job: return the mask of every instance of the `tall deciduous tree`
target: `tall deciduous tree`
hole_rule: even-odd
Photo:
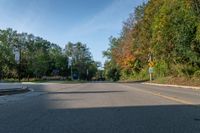
[[[155,76],[164,76],[168,75],[179,76],[181,75],[186,76],[191,76],[196,74],[200,69],[200,11],[199,0],[149,0],[148,2],[141,5],[135,8],[135,12],[130,15],[128,19],[124,23],[121,36],[118,38],[114,38],[111,42],[110,48],[105,52],[103,54],[108,57],[108,61],[106,62],[105,66],[118,66],[118,70],[120,73],[122,79],[127,79],[130,77],[135,77],[141,74],[143,75],[147,72],[148,62],[149,54],[153,55],[153,58],[156,63],[155,70]],[[110,71],[110,67],[105,67],[105,72]]]

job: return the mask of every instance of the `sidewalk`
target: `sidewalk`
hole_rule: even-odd
[[[20,83],[0,83],[0,96],[5,95],[9,95],[21,93],[28,92],[29,91],[28,87]]]

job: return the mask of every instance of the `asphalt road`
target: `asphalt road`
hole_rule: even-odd
[[[0,133],[200,133],[200,90],[185,89],[168,87],[161,87],[138,84],[99,83],[87,83],[85,84],[33,84],[29,85],[33,91],[25,94],[20,94],[9,96],[0,96]]]

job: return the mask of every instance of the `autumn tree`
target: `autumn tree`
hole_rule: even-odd
[[[135,10],[124,23],[120,37],[116,38],[117,42],[117,45],[111,45],[107,52],[111,55],[106,63],[112,66],[112,64],[117,66],[122,79],[136,78],[142,75],[143,79],[147,75],[148,61],[148,55],[152,55],[156,65],[155,68],[155,72],[154,76],[166,76],[170,75],[177,76],[189,76],[198,75],[200,68],[200,19],[199,15],[200,11],[199,0],[170,0],[172,1],[164,0],[149,0],[148,2],[141,5],[135,8]]]

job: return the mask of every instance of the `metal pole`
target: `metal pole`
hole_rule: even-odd
[[[86,72],[87,76],[87,80],[89,80],[88,77],[89,73],[88,68]]]
[[[19,51],[19,62],[18,75],[18,79],[20,83],[21,80],[21,50],[20,46],[18,47]]]
[[[150,71],[151,66],[149,66],[149,70],[150,82],[152,81],[152,74],[151,69]],[[153,62],[152,61],[152,56],[150,52],[149,57],[149,63]]]
[[[73,80],[73,75],[72,64],[71,65],[71,80]]]
[[[152,74],[150,72],[150,83],[152,80]]]

